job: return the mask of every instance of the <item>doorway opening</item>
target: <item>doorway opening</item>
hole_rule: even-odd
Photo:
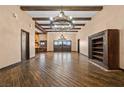
[[[47,52],[47,40],[41,40],[40,43],[40,52]]]
[[[29,44],[29,32],[27,32],[23,30],[21,30],[21,61],[24,61],[29,59],[30,57],[29,49],[30,51],[29,47],[30,49]]]
[[[71,52],[71,42],[72,44],[71,40],[54,40],[53,45],[54,43],[53,47],[54,45],[54,52]]]

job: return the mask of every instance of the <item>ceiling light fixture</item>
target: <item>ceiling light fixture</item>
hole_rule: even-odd
[[[73,20],[72,16],[66,16],[62,10],[59,15],[52,18],[51,16],[50,18],[50,22],[52,30],[53,29],[56,31],[68,31],[72,29],[73,28],[74,28]]]

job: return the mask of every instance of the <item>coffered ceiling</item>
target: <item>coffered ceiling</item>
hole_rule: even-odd
[[[36,23],[37,25],[35,26],[39,29],[40,27],[40,30],[44,33],[49,32],[53,32],[51,31],[55,32],[56,31],[52,31],[54,30],[50,28],[50,17],[54,17],[58,15],[60,12],[60,10],[63,10],[65,14],[65,15],[69,16],[73,16],[72,17],[74,21],[74,25],[75,25],[73,29],[69,32],[76,32],[80,30],[83,25],[84,27],[87,23],[87,22],[91,21],[93,16],[95,16],[97,12],[102,10],[103,7],[101,6],[21,6],[20,8],[24,11],[26,11],[31,17],[32,15],[32,19],[37,22]],[[42,31],[43,30],[45,31]]]

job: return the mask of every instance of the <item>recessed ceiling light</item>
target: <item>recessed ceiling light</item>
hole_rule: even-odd
[[[68,17],[71,19],[72,19],[72,16]]]
[[[75,23],[74,19],[72,22]]]
[[[50,18],[51,22],[53,19],[51,16]]]

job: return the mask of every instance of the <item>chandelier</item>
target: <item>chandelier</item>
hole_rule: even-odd
[[[74,29],[74,26],[73,21],[71,16],[66,16],[62,10],[59,15],[52,18],[50,18],[50,20],[51,28],[55,30],[56,31],[68,31],[72,29],[73,27]]]

